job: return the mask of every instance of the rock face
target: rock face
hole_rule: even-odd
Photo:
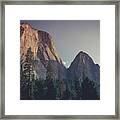
[[[83,81],[86,77],[90,79],[94,84],[94,87],[96,87],[98,95],[101,95],[99,94],[100,92],[100,69],[99,65],[94,63],[90,56],[86,53],[82,51],[78,53],[78,54],[73,61],[68,69],[68,76],[70,80],[73,80],[73,82],[78,81],[79,83],[80,88]]]
[[[37,77],[41,79],[46,79],[46,71],[48,70],[46,70],[48,63],[48,61],[53,61],[57,63],[62,65],[62,61],[61,60],[58,56],[57,52],[56,52],[52,38],[47,32],[43,31],[37,30],[33,28],[28,24],[21,24],[20,29],[21,33],[20,44],[20,49],[21,59],[25,60],[27,52],[28,49],[31,48],[31,52],[33,53],[34,65],[34,69],[36,72],[38,76]],[[56,67],[58,66],[56,65],[55,65]]]
[[[52,100],[73,99],[99,99],[100,93],[100,69],[99,65],[95,64],[90,56],[84,52],[81,51],[75,58],[68,69],[66,69],[56,51],[55,48],[52,37],[49,33],[46,32],[41,30],[37,30],[33,28],[28,24],[24,23],[20,25],[20,78],[20,99],[23,100],[29,99],[48,100],[48,99]]]
[[[86,53],[82,51],[80,52],[79,53],[75,58],[74,61],[73,61],[68,69],[69,75],[70,78],[72,79],[76,78],[77,79],[82,80],[82,78],[86,76],[87,77],[95,82],[97,83],[95,84],[99,83],[100,77],[100,72],[99,68],[100,69],[99,65],[94,63],[90,56]]]
[[[21,24],[20,29],[21,32],[20,37],[21,35],[20,42],[20,50],[21,56],[24,56],[27,52],[28,48],[31,48],[32,53],[33,51],[34,59],[37,59],[40,55],[41,61],[42,59],[45,60],[52,60],[56,61],[60,63],[62,63],[60,58],[58,56],[56,52],[52,38],[47,32],[43,31],[37,30],[33,28],[28,24]]]

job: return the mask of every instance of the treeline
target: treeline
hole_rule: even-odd
[[[47,69],[47,73],[46,80],[42,80],[38,79],[35,73],[34,68],[34,62],[33,53],[31,52],[31,48],[29,48],[25,57],[25,60],[21,59],[20,64],[21,65],[20,72],[20,99],[23,100],[98,100],[100,99],[98,94],[97,93],[97,89],[95,86],[94,82],[87,77],[84,76],[83,80],[81,81],[84,81],[80,83],[80,81],[76,79],[74,80],[61,80],[57,79],[57,80],[52,79],[52,73],[50,64],[48,64]],[[74,87],[73,88],[71,84],[73,84]]]
[[[76,100],[98,100],[100,99],[98,95],[97,94],[96,87],[95,89],[94,83],[87,78],[81,83],[81,88],[79,85],[76,80],[75,88],[74,92],[71,92],[67,87],[63,92],[62,90],[59,85],[60,84],[56,84],[56,86],[52,80],[33,80],[32,81],[26,80],[21,80],[20,85],[20,99],[23,100],[73,100],[71,99]]]

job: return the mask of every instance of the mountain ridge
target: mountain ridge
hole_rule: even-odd
[[[52,36],[48,33],[44,31],[35,29],[30,25],[23,22],[20,26],[20,57],[21,61],[20,63],[21,67],[20,71],[21,81],[21,99],[83,99],[84,97],[87,99],[99,99],[100,93],[100,67],[99,65],[94,63],[93,59],[86,53],[82,51],[79,52],[71,63],[71,64],[68,69],[63,64],[62,60],[57,53],[55,46],[53,42]],[[84,94],[84,91],[82,87],[86,84],[87,87],[91,86],[93,87],[89,89],[91,89],[93,93],[89,93],[93,97],[87,96],[83,96],[80,92],[81,90]],[[23,95],[25,91],[25,94],[28,89],[27,95]],[[30,83],[31,87],[26,85],[29,85],[26,83]],[[42,84],[37,87],[35,87],[39,84]],[[22,90],[26,88],[26,91]],[[44,95],[42,97],[40,93]],[[39,95],[37,96],[36,97],[36,93]],[[84,83],[84,81],[88,81],[86,82]],[[36,89],[37,91],[38,92],[35,92]],[[50,95],[53,94],[54,92],[54,95]],[[95,87],[96,91],[94,89]]]

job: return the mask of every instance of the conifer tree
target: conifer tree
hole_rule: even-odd
[[[81,98],[84,100],[94,100],[98,99],[98,97],[96,89],[93,81],[91,81],[87,76],[83,81],[81,85],[81,91],[82,95],[81,93]]]
[[[34,82],[35,78],[33,64],[34,59],[33,56],[33,51],[32,53],[31,49],[30,47],[27,51],[27,52],[25,56],[25,60],[23,64],[21,60],[21,64],[20,62],[21,66],[21,71],[20,69],[21,74],[20,72],[21,78],[21,98],[23,95],[23,99],[33,99],[34,97],[33,92],[34,94]]]

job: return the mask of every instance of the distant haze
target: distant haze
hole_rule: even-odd
[[[81,51],[83,51],[89,54],[92,58],[96,64],[100,64],[100,21],[98,20],[22,20],[19,22],[23,23],[25,23],[24,22],[29,24],[34,28],[42,30],[47,32],[53,37],[56,48],[57,51],[60,57],[63,61],[64,65],[67,67],[69,67],[70,63],[74,60],[75,56]]]

